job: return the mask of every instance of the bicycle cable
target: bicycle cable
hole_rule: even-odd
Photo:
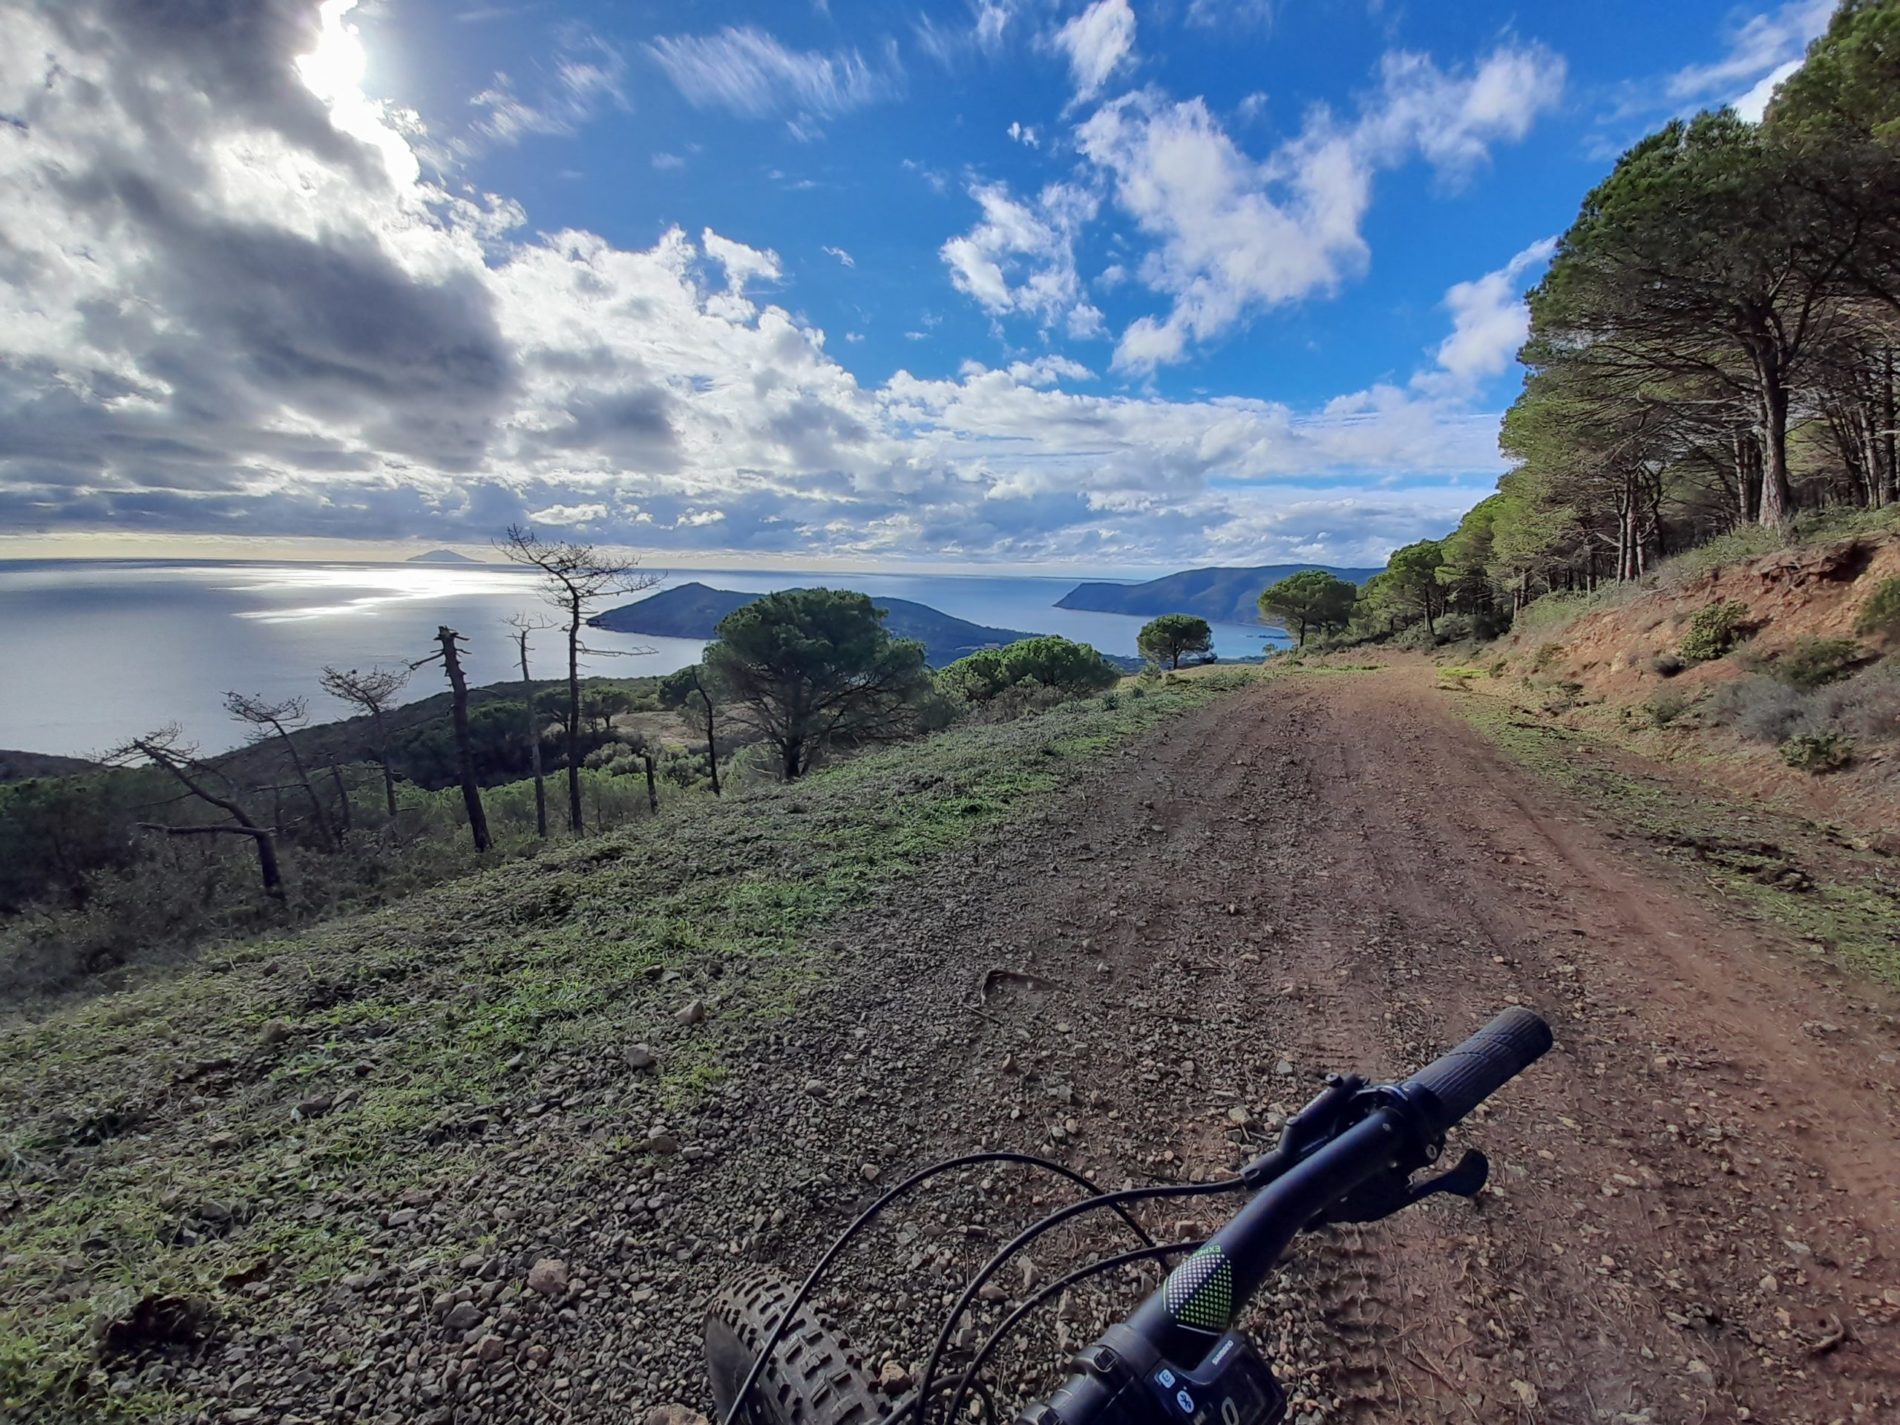
[[[1089,1178],[1062,1164],[1032,1154],[1002,1150],[962,1155],[928,1166],[895,1186],[857,1216],[831,1244],[806,1277],[753,1362],[721,1425],[735,1425],[746,1401],[798,1311],[805,1305],[823,1274],[830,1268],[845,1247],[892,1203],[929,1179],[957,1168],[995,1162],[1024,1164],[1050,1172],[1079,1185],[1091,1194],[1083,1205],[1109,1205],[1147,1247],[1155,1246],[1152,1238],[1118,1202],[1104,1201],[1120,1195],[1106,1194]]]
[[[1085,1212],[1109,1205],[1122,1215],[1120,1204],[1163,1197],[1186,1197],[1245,1190],[1246,1182],[1241,1176],[1208,1183],[1164,1184],[1100,1195],[1065,1207],[1032,1224],[998,1252],[965,1287],[946,1318],[919,1381],[919,1400],[927,1400],[927,1393],[957,1323],[985,1283],[1006,1262],[1042,1234]],[[920,1407],[917,1425],[927,1425],[927,1407]],[[1152,1249],[1157,1245],[1144,1232],[1141,1236],[1145,1246]]]
[[[973,1389],[984,1390],[978,1374],[1003,1341],[1033,1311],[1073,1285],[1121,1266],[1145,1260],[1164,1260],[1168,1256],[1191,1251],[1203,1245],[1203,1239],[1134,1250],[1088,1264],[1047,1285],[1021,1303],[995,1330],[979,1349],[962,1375],[946,1409],[945,1420],[953,1423],[965,1397]]]

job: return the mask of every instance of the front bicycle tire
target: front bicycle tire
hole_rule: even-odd
[[[863,1360],[810,1304],[802,1306],[765,1365],[737,1420],[747,1425],[869,1425],[890,1418],[900,1402],[883,1397],[865,1371]],[[731,1282],[711,1301],[705,1322],[704,1339],[707,1370],[716,1412],[714,1425],[722,1425],[761,1348],[771,1336],[796,1292],[791,1284],[774,1272],[760,1271]]]

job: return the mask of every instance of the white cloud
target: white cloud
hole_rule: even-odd
[[[1071,336],[1081,338],[1099,334],[1102,314],[1084,299],[1075,264],[1074,243],[1083,225],[1095,215],[1098,200],[1086,190],[1070,184],[1049,184],[1032,203],[1015,199],[1004,182],[973,184],[969,191],[981,207],[982,220],[968,233],[945,242],[940,251],[955,286],[993,315],[1031,315],[1046,329],[1060,324]]]
[[[769,250],[760,250],[723,238],[708,227],[702,233],[702,246],[707,256],[725,268],[729,293],[742,293],[747,283],[756,280],[776,281],[782,273],[777,254]]]
[[[1273,20],[1276,8],[1275,0],[1191,0],[1187,13],[1188,23],[1209,28],[1230,24],[1252,26],[1266,25]]]
[[[1012,140],[1032,149],[1039,148],[1040,142],[1036,129],[1032,126],[1027,126],[1013,120],[1006,131]]]
[[[799,137],[810,137],[818,123],[903,94],[904,74],[893,43],[887,45],[880,60],[871,64],[855,49],[826,53],[788,49],[772,36],[751,26],[729,26],[712,35],[660,37],[647,48],[685,98],[698,108],[721,108],[747,118],[784,118]]]
[[[1362,558],[1445,522],[1499,471],[1494,417],[1428,391],[1377,387],[1307,411],[1269,400],[1103,396],[1065,389],[1093,375],[1060,354],[931,381],[904,372],[868,388],[830,353],[824,333],[768,299],[780,259],[736,234],[665,232],[648,248],[624,248],[586,230],[533,231],[518,204],[442,187],[424,176],[404,120],[358,93],[319,98],[294,75],[311,32],[271,7],[248,27],[108,0],[23,0],[0,14],[0,108],[26,125],[0,147],[0,514],[0,528],[479,540],[528,517],[651,549],[896,559],[1187,561],[1210,555]],[[1070,184],[1027,201],[997,193],[994,246],[1007,309],[1066,326],[1080,309],[1062,242],[1096,201]],[[1373,500],[1347,489],[1390,477],[1399,483]],[[938,338],[922,316],[914,338]]]
[[[1783,77],[1799,65],[1809,42],[1825,31],[1837,0],[1788,0],[1776,8],[1733,19],[1724,37],[1722,54],[1715,60],[1686,67],[1669,76],[1664,85],[1667,98],[1675,104],[1725,103],[1751,101],[1764,78],[1779,70]],[[1759,101],[1764,106],[1768,96],[1764,92]]]
[[[1128,0],[1094,0],[1086,9],[1073,17],[1056,31],[1053,42],[1067,55],[1078,101],[1086,101],[1098,95],[1111,76],[1134,58],[1136,22]]]
[[[1024,6],[1024,0],[969,0],[970,21],[966,26],[959,27],[945,24],[925,13],[914,25],[914,34],[919,46],[945,67],[954,67],[967,57],[977,53],[994,53],[999,50]]]
[[[526,519],[531,525],[582,526],[592,524],[605,519],[610,513],[609,507],[601,502],[577,505],[554,505],[527,513]]]
[[[1445,305],[1453,317],[1453,331],[1442,340],[1436,352],[1437,371],[1414,379],[1417,385],[1463,392],[1509,368],[1528,334],[1529,314],[1521,292],[1526,276],[1549,261],[1556,247],[1556,238],[1546,238],[1521,250],[1504,267],[1477,278],[1455,284],[1446,292]]]
[[[1492,143],[1522,138],[1539,112],[1556,104],[1564,80],[1564,61],[1538,46],[1499,49],[1466,75],[1447,74],[1426,56],[1390,53],[1381,67],[1381,86],[1350,125],[1316,109],[1298,134],[1258,163],[1241,150],[1200,98],[1173,103],[1150,91],[1128,95],[1101,108],[1077,129],[1077,145],[1088,160],[1112,178],[1116,202],[1156,244],[1139,267],[1142,281],[1174,303],[1165,317],[1141,316],[1122,333],[1114,364],[1136,372],[1184,359],[1191,343],[1208,341],[1259,311],[1332,289],[1364,268],[1370,254],[1362,232],[1376,172],[1420,155],[1453,180],[1483,160]]]
[[[855,268],[856,262],[853,256],[843,248],[831,245],[824,245],[821,249],[824,253],[834,258],[846,268]]]
[[[666,171],[677,171],[685,168],[687,162],[683,156],[668,152],[654,152],[650,159],[651,165],[655,170]]]
[[[1739,116],[1751,123],[1760,123],[1776,89],[1785,80],[1801,68],[1803,60],[1791,59],[1778,66],[1760,79],[1748,90],[1731,101],[1731,105]]]
[[[561,27],[554,57],[552,82],[532,98],[522,97],[509,74],[497,72],[490,87],[470,98],[471,105],[485,112],[475,125],[477,132],[498,143],[515,144],[525,135],[572,136],[604,106],[630,107],[625,93],[626,61],[620,49],[585,27],[573,24]]]

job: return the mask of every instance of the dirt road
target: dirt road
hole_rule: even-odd
[[[1147,749],[1122,755],[1046,822],[943,871],[918,896],[853,928],[852,940],[882,967],[874,991],[842,991],[838,1009],[856,1027],[840,1046],[836,1021],[790,1037],[780,1062],[841,1064],[853,1087],[789,1109],[761,1091],[748,1111],[772,1118],[799,1152],[838,1131],[826,1159],[846,1173],[855,1154],[898,1148],[915,1122],[937,1149],[1036,1143],[1113,1178],[1232,1166],[1260,1130],[1234,1121],[1296,1106],[1325,1068],[1403,1072],[1510,1002],[1535,1006],[1553,1022],[1559,1047],[1466,1134],[1493,1157],[1494,1188],[1476,1209],[1455,1203],[1306,1244],[1290,1264],[1267,1326],[1301,1388],[1305,1418],[1389,1421],[1817,1422],[1900,1419],[1900,1040],[1890,1002],[1703,906],[1683,873],[1641,860],[1508,765],[1418,672],[1279,680],[1168,727]],[[993,997],[981,1016],[964,1007],[992,966],[1034,971],[1053,987]],[[809,1261],[803,1214],[759,1253]],[[886,1334],[903,1291],[858,1306],[871,1336]]]
[[[1030,819],[992,827],[887,892],[885,905],[826,928],[819,980],[788,1007],[782,981],[744,959],[682,955],[653,988],[669,1008],[636,1018],[670,1068],[665,1078],[623,1066],[617,1053],[565,1051],[553,1021],[514,1101],[448,1113],[476,1137],[466,1180],[392,1200],[286,1177],[281,1230],[316,1233],[375,1214],[367,1252],[298,1281],[233,1279],[275,1304],[154,1380],[203,1422],[636,1422],[661,1403],[707,1404],[697,1342],[705,1301],[722,1280],[754,1263],[802,1271],[836,1230],[885,1186],[929,1160],[981,1146],[1041,1151],[1113,1185],[1221,1177],[1253,1156],[1330,1069],[1403,1074],[1514,1001],[1551,1020],[1558,1046],[1463,1135],[1492,1156],[1493,1186],[1477,1205],[1441,1201],[1377,1226],[1303,1238],[1250,1320],[1294,1395],[1295,1425],[1504,1421],[1655,1425],[1747,1420],[1793,1425],[1900,1420],[1900,1034],[1891,999],[1729,917],[1693,870],[1655,859],[1504,761],[1422,669],[1275,678],[1163,723],[1146,744],[1107,753]],[[965,1170],[880,1227],[823,1298],[872,1367],[921,1360],[946,1302],[974,1265],[1072,1190],[1015,1168]],[[1147,1288],[1131,1279],[1076,1293],[998,1372],[1003,1391],[1049,1388],[1064,1356]],[[1033,1268],[1001,1278],[1009,1297],[1116,1239],[1104,1229],[1037,1244]],[[1189,1238],[1215,1220],[1209,1207],[1152,1213],[1156,1231]],[[567,1264],[552,1295],[526,1284],[544,1257]],[[711,1008],[706,1023],[670,1008],[691,998]],[[714,1067],[683,1095],[684,1064]]]

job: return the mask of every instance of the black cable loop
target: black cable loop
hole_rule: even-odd
[[[928,1425],[927,1394],[957,1322],[969,1308],[978,1291],[1005,1262],[1044,1233],[1082,1213],[1110,1205],[1120,1214],[1120,1203],[1167,1197],[1186,1197],[1244,1190],[1244,1179],[1235,1177],[1211,1183],[1167,1184],[1106,1194],[1067,1206],[1031,1225],[997,1253],[966,1286],[947,1317],[919,1380],[919,1402],[918,1425]],[[1157,1245],[1143,1233],[1143,1244],[1152,1249]]]
[[[1019,1163],[1043,1169],[1077,1184],[1091,1194],[1084,1204],[1110,1206],[1144,1244],[1153,1247],[1153,1239],[1115,1198],[1121,1195],[1106,1194],[1090,1179],[1063,1164],[1031,1154],[1009,1151],[990,1151],[958,1156],[929,1166],[890,1189],[846,1227],[812,1268],[756,1357],[724,1419],[723,1425],[735,1425],[765,1366],[799,1310],[807,1302],[815,1286],[850,1241],[892,1203],[928,1179],[956,1168],[994,1162]]]

